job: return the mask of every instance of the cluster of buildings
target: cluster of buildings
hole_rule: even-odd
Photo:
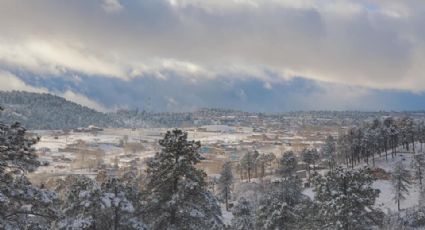
[[[341,126],[317,123],[317,119],[306,118],[306,116],[296,117],[242,113],[223,114],[219,111],[215,113],[198,113],[192,116],[194,123],[205,124],[182,127],[183,130],[187,131],[190,139],[199,140],[202,145],[200,152],[203,157],[203,161],[196,166],[206,171],[208,175],[217,175],[225,161],[231,161],[237,166],[242,156],[249,151],[257,151],[262,154],[272,154],[278,158],[286,151],[292,151],[298,156],[304,148],[320,148],[328,135],[337,135]],[[85,128],[81,128],[70,131],[45,131],[41,134],[42,138],[37,147],[40,157],[50,163],[48,167],[44,167],[39,170],[52,175],[63,175],[69,173],[93,174],[100,169],[116,173],[129,168],[137,169],[143,171],[147,160],[160,150],[158,142],[169,128],[116,128],[104,129],[93,126]],[[274,164],[272,168],[278,166]]]

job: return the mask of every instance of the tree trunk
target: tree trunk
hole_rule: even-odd
[[[241,165],[239,168],[240,178],[242,182],[243,179],[243,170]]]
[[[225,195],[226,209],[226,211],[229,211],[228,202],[228,188],[226,188]]]
[[[170,211],[170,225],[174,227],[175,227],[176,219],[176,215],[177,209],[176,211],[175,207],[172,207]],[[177,192],[178,180],[180,178],[176,177],[174,180],[173,185],[173,193],[176,193]]]
[[[415,146],[415,138],[412,134],[412,145],[413,153],[414,155],[416,151]]]
[[[385,147],[385,156],[387,162],[388,160],[388,158],[387,147]]]
[[[114,207],[114,230],[118,230],[119,221],[119,217],[118,210],[119,207]],[[118,193],[116,185],[114,189],[115,195],[119,194]]]
[[[400,211],[400,199],[397,199],[397,203],[398,211]]]
[[[114,230],[118,230],[119,219],[118,212],[116,209],[117,209],[117,207],[113,208],[115,209],[114,212],[115,212],[114,219]]]
[[[415,143],[414,136],[412,136],[412,141],[413,149],[413,153],[415,153],[416,152],[415,147]]]
[[[307,167],[308,171],[308,181],[310,185],[311,172],[310,174],[310,166],[308,163]]]
[[[265,176],[265,164],[262,164],[261,170],[262,178]]]

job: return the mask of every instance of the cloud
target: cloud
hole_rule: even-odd
[[[106,112],[109,110],[102,105],[90,99],[83,95],[75,93],[75,92],[68,90],[67,91],[59,95],[60,96],[68,100],[73,102],[96,110],[102,112]]]
[[[114,13],[121,11],[123,8],[124,7],[120,4],[119,0],[103,0],[103,6],[102,4],[103,9],[107,12]]]
[[[189,111],[207,107],[236,109],[245,111],[278,112],[294,110],[348,110],[352,109],[364,110],[420,108],[424,103],[417,103],[423,96],[404,92],[380,91],[362,87],[321,82],[299,78],[295,78],[282,82],[274,84],[272,88],[265,87],[263,82],[257,79],[231,78],[200,79],[194,83],[185,81],[185,76],[174,75],[166,80],[151,76],[146,76],[129,80],[122,80],[117,78],[105,79],[101,77],[93,77],[81,76],[79,83],[74,83],[74,79],[68,79],[69,83],[63,82],[62,78],[42,79],[39,85],[48,85],[50,91],[57,91],[62,90],[61,85],[69,85],[69,90],[87,97],[106,107],[110,110],[118,108],[137,108],[149,111],[172,111],[176,112]],[[406,99],[397,99],[397,95],[407,94]],[[416,106],[404,106],[415,100]]]
[[[7,65],[23,68],[27,69],[36,73],[43,74],[47,73],[51,74],[60,75],[68,71],[75,71],[93,75],[118,76],[125,76],[125,70],[115,62],[95,55],[87,51],[86,47],[76,46],[72,46],[58,41],[56,42],[48,42],[36,39],[30,39],[19,43],[11,42],[0,42],[0,61]]]
[[[425,33],[423,29],[425,18],[425,5],[422,1],[370,0],[353,1],[341,0],[154,0],[120,2],[116,0],[76,1],[57,0],[31,1],[0,1],[0,68],[8,70],[22,69],[41,75],[69,76],[69,73],[97,77],[111,77],[130,81],[135,78],[153,75],[165,81],[175,75],[185,76],[184,81],[192,83],[208,79],[259,79],[267,89],[291,78],[300,76],[317,81],[380,89],[391,89],[421,92],[425,90],[425,79],[422,75],[425,62]]]
[[[16,90],[23,91],[40,93],[44,93],[48,92],[48,90],[44,88],[39,88],[31,86],[27,84],[16,76],[9,72],[4,71],[0,70],[0,90],[5,91],[9,91]]]
[[[68,100],[87,107],[94,109],[98,111],[104,112],[109,111],[105,107],[96,102],[81,94],[76,93],[70,90],[64,92],[56,91],[58,90],[51,91],[44,87],[34,87],[29,85],[12,73],[0,70],[0,91],[22,91],[38,93],[48,93],[56,95],[64,98]]]

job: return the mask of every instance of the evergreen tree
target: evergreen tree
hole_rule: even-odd
[[[334,138],[333,137],[329,135],[326,139],[324,144],[321,150],[325,160],[328,162],[329,168],[332,172],[336,164],[336,143]]]
[[[137,230],[144,230],[146,227],[137,215],[141,211],[136,209],[137,205],[134,205],[128,193],[130,189],[126,187],[119,178],[107,177],[101,180],[97,181],[84,176],[68,176],[62,181],[59,180],[57,190],[61,196],[62,202],[62,210],[64,210],[65,218],[58,223],[57,229],[91,229],[95,230],[106,229],[116,230],[120,229]]]
[[[249,183],[252,177],[252,172],[256,166],[255,163],[256,163],[256,159],[258,156],[259,155],[257,151],[253,152],[252,151],[248,151],[248,152],[244,154],[240,161],[241,167],[241,169],[247,172],[248,177],[248,181]]]
[[[25,129],[18,123],[11,125],[7,125],[0,122],[0,229],[50,229],[51,224],[59,218],[60,214],[57,208],[57,198],[55,193],[33,186],[26,177],[27,173],[35,170],[40,164],[32,146],[39,140],[27,137]]]
[[[260,167],[260,177],[262,178],[265,176],[266,172],[266,168],[270,167],[273,160],[276,158],[274,154],[272,153],[268,153],[270,154],[260,154],[258,158],[257,159],[257,167]]]
[[[293,176],[296,173],[298,164],[297,160],[294,153],[292,151],[288,151],[286,152],[285,152],[279,162],[279,167],[277,171],[280,176],[285,177]]]
[[[237,230],[253,230],[255,226],[253,211],[253,207],[251,205],[249,201],[242,197],[241,197],[233,208],[232,212],[233,216],[232,222],[231,223],[232,229]]]
[[[62,210],[64,210],[65,218],[59,222],[57,228],[62,229],[70,228],[73,229],[99,229],[98,225],[102,223],[97,216],[100,214],[101,206],[100,199],[101,193],[100,188],[94,181],[87,177],[83,176],[67,176],[64,180],[60,180],[56,189],[62,201]]]
[[[311,174],[311,165],[313,165],[313,170],[315,170],[315,164],[319,157],[317,150],[318,149],[312,148],[314,149],[308,149],[306,148],[302,150],[302,159],[305,164],[306,164],[306,168],[308,173],[308,179],[310,182]]]
[[[205,172],[194,167],[200,161],[201,157],[198,151],[201,143],[187,140],[187,133],[177,129],[172,131],[168,131],[165,136],[159,143],[162,149],[152,160],[148,162],[146,192],[148,195],[145,201],[146,203],[145,216],[152,229],[222,229],[223,225],[221,218],[221,211],[214,196],[207,191],[206,184],[204,180],[206,176]]]
[[[415,145],[414,147],[415,136],[414,123],[412,118],[407,117],[403,117],[398,121],[399,125],[400,135],[400,140],[403,147],[408,151],[409,151],[409,144],[412,143],[413,152],[415,152]]]
[[[226,162],[223,166],[220,174],[220,178],[218,180],[218,188],[220,196],[221,199],[225,200],[226,208],[227,212],[229,209],[228,201],[230,198],[231,187],[233,183],[233,178],[232,167],[231,162]]]
[[[415,177],[419,183],[420,187],[421,191],[422,190],[423,184],[424,175],[425,171],[425,155],[423,154],[417,154],[415,155],[414,156],[414,161],[412,161],[413,167],[413,168],[415,171]]]
[[[272,229],[281,230],[302,229],[306,215],[311,203],[309,198],[302,194],[301,182],[297,176],[292,176],[284,179],[272,185],[261,200],[256,213],[256,223],[257,229]]]
[[[411,183],[410,180],[410,176],[409,171],[406,170],[402,162],[400,160],[396,165],[394,171],[392,175],[392,180],[394,196],[393,198],[395,202],[397,205],[398,210],[400,211],[400,202],[404,200],[406,194],[410,194],[408,190]]]
[[[425,143],[425,125],[424,121],[422,121],[418,124],[417,125],[416,132],[417,138],[420,143],[420,152],[423,153],[423,143]]]
[[[346,170],[337,166],[333,172],[329,172],[324,176],[317,175],[314,180],[315,201],[318,208],[318,220],[320,220],[319,229],[341,229],[345,230],[360,229],[368,229],[374,226],[379,226],[382,222],[383,215],[381,211],[373,206],[380,190],[372,188],[373,179],[370,169],[366,168],[357,170]]]

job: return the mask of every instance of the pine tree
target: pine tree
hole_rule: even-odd
[[[418,124],[417,125],[416,132],[417,138],[420,143],[420,152],[423,153],[423,144],[425,141],[425,125],[424,121],[422,121]]]
[[[221,218],[221,211],[214,196],[207,191],[206,184],[204,180],[206,176],[205,172],[194,167],[200,161],[201,157],[198,151],[201,143],[187,140],[187,133],[177,129],[172,131],[168,131],[163,139],[158,142],[163,149],[156,154],[154,158],[148,162],[146,192],[148,195],[145,200],[146,205],[144,214],[148,224],[154,229],[222,229],[223,225]]]
[[[226,206],[226,210],[229,211],[229,208],[228,201],[230,198],[231,187],[233,183],[233,178],[232,167],[231,162],[226,162],[223,166],[220,174],[220,178],[218,180],[218,188],[220,196],[225,202]]]
[[[139,210],[137,210],[138,205],[134,205],[137,201],[131,200],[132,188],[130,189],[123,183],[120,178],[116,178],[108,176],[102,180],[97,181],[84,176],[68,176],[63,180],[58,182],[57,192],[61,195],[62,203],[62,210],[64,210],[65,218],[58,222],[57,229],[88,229],[99,230],[108,229],[115,230],[119,229],[138,230],[144,230],[146,227],[138,216]]]
[[[297,160],[294,153],[292,151],[289,151],[285,152],[279,162],[279,167],[277,170],[278,174],[283,177],[288,177],[292,176],[296,173],[298,164]]]
[[[421,191],[422,190],[423,184],[424,175],[425,171],[425,155],[423,154],[417,154],[415,155],[414,156],[414,161],[412,161],[413,167],[413,168],[415,171],[415,177],[419,183],[420,187]]]
[[[260,173],[261,173],[260,177],[262,178],[265,176],[266,172],[266,168],[270,167],[273,160],[276,158],[274,154],[272,153],[268,153],[270,154],[260,154],[258,158],[257,159],[257,167],[260,167]]]
[[[102,203],[105,207],[102,214],[104,222],[108,224],[113,230],[123,229],[127,229],[142,230],[147,229],[146,227],[139,217],[135,215],[142,210],[136,210],[137,205],[136,204],[137,201],[132,201],[131,197],[134,193],[131,189],[127,188],[120,178],[109,177],[106,181],[101,184],[101,189],[102,193],[101,200]]]
[[[396,148],[398,144],[398,131],[394,120],[392,117],[388,117],[384,119],[383,124],[383,133],[385,136],[385,148],[386,160],[387,158],[387,144],[391,149],[391,156],[394,157],[394,155],[396,152]]]
[[[373,179],[370,169],[366,168],[357,170],[346,170],[337,166],[333,172],[329,172],[324,176],[317,175],[314,180],[315,201],[318,208],[318,220],[320,220],[319,229],[341,229],[345,230],[358,229],[366,229],[373,226],[379,226],[382,222],[383,215],[381,211],[373,206],[380,190],[372,188]]]
[[[248,177],[248,181],[249,183],[252,177],[252,172],[256,166],[255,163],[258,156],[259,155],[257,151],[253,152],[252,151],[248,151],[248,152],[244,154],[240,161],[241,167],[241,169],[247,172]]]
[[[331,136],[329,135],[326,139],[321,151],[324,157],[328,163],[330,171],[332,171],[336,164],[336,144],[335,139]]]
[[[94,181],[87,177],[83,176],[67,176],[64,180],[60,180],[56,183],[58,184],[56,189],[62,201],[62,205],[61,209],[64,210],[65,218],[59,222],[57,228],[60,229],[72,228],[77,229],[98,229],[100,222],[96,215],[98,215],[101,209],[100,197],[101,195],[100,187]]]
[[[253,211],[253,207],[251,205],[249,201],[242,197],[241,197],[233,208],[232,212],[233,216],[233,218],[231,224],[232,228],[230,229],[239,230],[253,230],[255,226]]]
[[[397,205],[398,210],[400,211],[400,202],[404,200],[405,200],[405,195],[410,193],[409,192],[408,190],[411,183],[410,180],[410,176],[409,171],[406,170],[402,162],[400,160],[396,165],[394,171],[392,175],[392,180],[394,196],[393,199]]]
[[[36,170],[40,165],[36,155],[32,146],[39,140],[27,137],[25,129],[18,123],[11,125],[7,125],[0,122],[0,229],[50,229],[51,224],[59,218],[60,214],[59,210],[57,209],[58,201],[55,193],[33,186],[26,177],[27,173]]]
[[[261,200],[258,208],[256,212],[256,225],[257,229],[275,229],[279,230],[302,229],[303,221],[308,209],[310,208],[310,202],[309,198],[302,194],[301,182],[298,177],[294,176],[284,178],[278,182],[272,185]]]
[[[413,119],[408,117],[404,117],[399,120],[399,124],[400,136],[401,144],[405,147],[408,152],[409,150],[409,144],[412,143],[413,152],[415,152],[415,148],[414,143],[415,139],[414,124]]]
[[[302,161],[306,163],[306,167],[308,174],[308,178],[310,182],[311,174],[311,167],[310,167],[313,163],[313,169],[315,172],[315,164],[319,157],[317,150],[318,149],[312,148],[314,149],[306,149],[306,148],[302,150]]]

